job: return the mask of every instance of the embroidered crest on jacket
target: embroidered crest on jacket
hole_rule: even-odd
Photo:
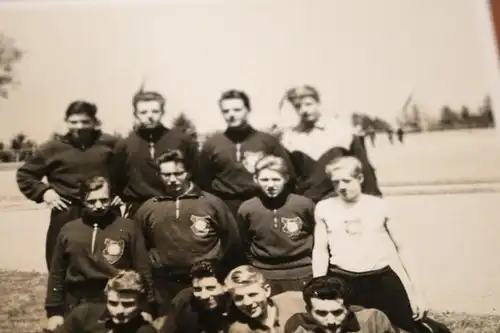
[[[210,216],[203,216],[191,215],[190,220],[192,222],[191,227],[192,232],[197,236],[202,237],[204,237],[208,235],[211,230],[210,220]]]
[[[289,218],[283,217],[281,218],[282,230],[288,237],[294,237],[298,235],[301,231],[303,226],[303,222],[300,217]]]
[[[243,154],[243,158],[242,163],[249,173],[253,174],[255,171],[256,162],[265,156],[264,152],[260,151],[245,151]]]
[[[125,248],[125,241],[122,239],[117,241],[109,238],[105,238],[104,243],[105,246],[102,252],[103,257],[109,262],[107,263],[113,264],[117,262],[123,255]]]

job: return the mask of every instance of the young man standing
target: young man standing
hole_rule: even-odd
[[[113,149],[115,148],[116,138],[100,132],[97,127],[98,122],[96,117],[97,109],[96,105],[85,101],[74,101],[68,107],[65,114],[65,121],[69,132],[62,137],[51,140],[43,144],[28,161],[18,169],[16,177],[20,191],[29,199],[37,203],[45,202],[51,209],[50,223],[47,233],[45,254],[48,269],[52,260],[54,245],[61,229],[67,222],[79,218],[82,213],[83,206],[79,199],[79,182],[92,176],[97,175],[108,177],[112,171],[112,165]],[[120,204],[118,197],[112,204]],[[46,176],[48,183],[41,182]]]
[[[141,304],[146,300],[146,285],[140,275],[133,271],[121,271],[109,280],[105,288],[105,302],[96,304],[88,303],[80,305],[73,310],[66,318],[63,324],[54,332],[59,333],[107,333],[111,332],[136,333],[156,333],[157,331],[144,317],[141,312]]]
[[[198,151],[197,143],[188,135],[177,130],[166,128],[161,122],[165,112],[165,98],[159,93],[140,90],[133,98],[134,115],[137,121],[137,128],[126,138],[118,142],[114,162],[114,181],[120,196],[127,205],[126,210],[126,215],[132,218],[140,205],[152,197],[164,195],[164,188],[155,163],[155,159],[170,149],[178,149],[184,154],[186,167],[191,173],[196,174],[196,170]]]
[[[303,298],[306,304],[307,312],[294,314],[286,323],[284,333],[345,333],[349,332],[356,333],[397,333],[401,331],[393,326],[390,321],[384,313],[376,309],[364,309],[360,307],[350,306],[347,289],[342,280],[335,278],[325,276],[315,278],[303,289]]]
[[[419,320],[425,316],[426,310],[423,300],[423,294],[416,279],[416,274],[405,249],[390,227],[391,219],[385,199],[362,193],[363,172],[361,162],[353,157],[340,157],[327,164],[326,170],[338,195],[321,201],[316,205],[315,216],[316,224],[314,238],[313,261],[313,273],[315,277],[327,275],[341,277],[352,291],[350,302],[368,308],[375,308],[384,312],[394,325],[410,332],[414,330],[414,319]]]
[[[203,169],[203,174],[198,184],[205,190],[216,195],[226,203],[235,216],[241,203],[255,196],[258,192],[258,188],[253,179],[255,163],[264,156],[269,154],[281,157],[286,161],[290,174],[290,183],[287,185],[293,188],[295,179],[295,173],[287,152],[281,145],[277,139],[271,135],[254,129],[248,122],[248,117],[251,111],[250,99],[244,91],[230,90],[223,93],[219,100],[219,106],[228,128],[222,133],[216,134],[205,141],[200,156],[200,165]]]
[[[249,263],[261,271],[271,287],[272,296],[287,291],[301,291],[304,286],[312,277],[312,271],[311,267],[314,225],[314,203],[308,198],[289,192],[285,185],[289,177],[286,163],[282,158],[269,155],[256,162],[254,178],[261,191],[259,195],[244,202],[240,207],[238,214],[241,221],[242,235],[248,255]]]
[[[381,192],[378,186],[375,172],[368,159],[367,154],[360,140],[356,135],[351,124],[332,117],[328,118],[321,114],[320,107],[320,96],[316,89],[307,85],[288,90],[284,98],[291,103],[300,118],[299,124],[293,128],[285,131],[282,135],[283,145],[291,152],[296,168],[301,180],[296,193],[302,194],[317,202],[334,191],[330,182],[324,171],[325,165],[335,157],[342,156],[355,156],[362,162],[365,181],[363,185],[363,192],[369,194],[380,196]]]
[[[192,279],[191,287],[182,291],[176,296],[172,302],[172,307],[165,323],[160,329],[160,333],[197,333],[201,332],[212,333],[227,332],[229,324],[229,318],[228,313],[231,304],[223,284],[224,276],[220,270],[217,260],[202,260],[195,263],[189,272]]]
[[[192,265],[197,261],[203,259],[217,259],[227,262],[241,249],[239,233],[235,220],[228,207],[217,197],[201,190],[191,181],[190,174],[187,170],[184,155],[178,150],[170,150],[157,158],[156,162],[159,169],[159,176],[162,180],[165,195],[155,197],[145,202],[136,213],[135,219],[146,237],[146,244],[150,254],[150,259],[154,267],[153,272],[159,305],[163,313],[167,312],[170,302],[181,290],[190,286],[191,282],[189,271]]]
[[[229,333],[247,333],[282,332],[287,320],[293,315],[297,313],[305,312],[305,305],[302,299],[301,293],[297,291],[290,291],[276,295],[271,297],[271,293],[270,286],[262,274],[257,270],[251,266],[239,266],[232,270],[226,278],[225,283],[226,289],[230,295],[237,312],[232,314],[233,322],[229,328]]]
[[[115,275],[118,270],[134,269],[142,275],[146,284],[150,306],[148,312],[154,311],[154,298],[150,267],[148,263],[148,256],[143,237],[133,220],[129,220],[118,216],[112,211],[110,203],[112,195],[108,181],[102,177],[92,177],[81,184],[81,199],[85,207],[82,218],[67,223],[62,229],[55,245],[55,252],[50,269],[45,306],[48,318],[48,328],[53,329],[63,322],[63,317],[79,304],[89,302],[104,302],[104,289],[109,278]]]

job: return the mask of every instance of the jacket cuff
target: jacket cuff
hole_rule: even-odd
[[[52,188],[48,185],[44,184],[43,185],[39,185],[39,187],[33,196],[33,198],[32,198],[35,203],[43,203],[43,197],[46,191],[47,191]]]
[[[59,306],[47,306],[45,307],[47,318],[49,318],[53,316],[63,316],[64,314],[64,306],[61,306],[57,305]]]

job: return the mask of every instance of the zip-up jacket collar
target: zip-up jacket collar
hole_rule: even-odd
[[[162,136],[169,132],[169,129],[164,126],[160,124],[160,125],[152,129],[139,127],[136,131],[135,131],[138,136],[149,142],[155,142],[159,140]]]
[[[68,133],[60,137],[60,140],[65,143],[79,148],[83,146],[88,147],[92,146],[101,136],[102,134],[101,130],[95,129],[87,142],[81,142],[75,139],[71,133]]]
[[[252,126],[248,125],[245,126],[241,128],[227,128],[223,134],[233,142],[236,143],[244,141],[252,134],[256,132],[256,131]]]
[[[188,188],[185,192],[181,194],[176,196],[170,195],[156,196],[153,200],[157,202],[164,201],[172,201],[185,199],[201,197],[203,194],[201,189],[193,183],[191,182]]]

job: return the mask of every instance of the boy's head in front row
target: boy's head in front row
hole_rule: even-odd
[[[190,270],[190,275],[192,279],[192,284],[193,296],[198,306],[199,306],[204,310],[213,311],[224,307],[226,294],[223,284],[223,278],[219,270],[218,260],[202,260],[195,263]]]
[[[269,305],[269,298],[271,295],[271,290],[270,286],[266,281],[263,275],[251,266],[243,265],[232,270],[225,279],[225,287],[231,298],[235,306],[241,313],[250,318],[256,320],[261,320],[267,317]]]
[[[306,286],[303,291],[303,297],[306,304],[306,309],[312,320],[320,327],[327,331],[334,332],[345,323],[348,318],[349,311],[346,302],[347,290],[343,281],[336,278],[325,276],[312,279]]]
[[[106,304],[109,315],[114,324],[123,325],[141,316],[141,304],[143,304],[146,294],[145,284],[140,274],[134,271],[120,271],[118,274],[109,280],[105,288],[105,292],[107,300]]]
[[[364,180],[363,175],[362,164],[357,158],[350,156],[345,156],[343,157],[335,158],[326,166],[325,171],[330,178],[333,184],[333,187],[341,199],[347,202],[355,202],[362,193],[362,184]]]
[[[269,198],[275,198],[284,192],[287,183],[289,179],[288,169],[285,161],[283,158],[272,155],[267,155],[256,162],[255,166],[254,179],[255,183],[259,186],[262,192]]]

